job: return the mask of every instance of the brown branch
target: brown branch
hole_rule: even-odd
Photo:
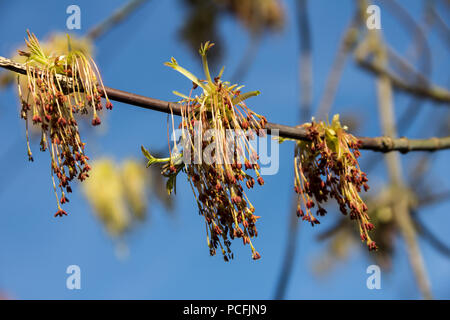
[[[398,154],[393,153],[385,154],[385,159],[390,179],[393,186],[393,192],[399,193],[393,207],[395,212],[394,217],[397,226],[405,241],[410,263],[413,271],[420,291],[425,299],[432,299],[431,286],[425,265],[424,260],[419,247],[413,221],[408,206],[408,199],[403,192],[404,186],[404,182],[402,176],[402,163]],[[397,135],[397,131],[394,119],[394,112],[392,82],[390,78],[384,74],[380,74],[376,80],[379,105],[379,111],[383,133],[387,136],[394,137]],[[371,38],[378,48],[375,52],[375,62],[381,66],[387,66],[387,51],[385,46],[381,39],[381,35],[372,30],[368,35],[368,39]]]
[[[444,88],[433,85],[426,86],[426,85],[411,84],[407,83],[395,75],[385,68],[378,65],[374,63],[364,60],[357,60],[358,64],[365,69],[379,76],[383,76],[388,77],[390,81],[393,86],[400,90],[421,98],[427,98],[439,103],[444,103],[448,106],[450,102],[450,92]]]
[[[411,151],[426,151],[446,149],[449,148],[450,142],[450,137],[422,139],[409,139],[405,137],[397,138],[392,138],[384,136],[382,137],[376,137],[372,138],[360,137],[359,138],[363,143],[363,149],[385,152],[395,150],[404,153]]]
[[[384,152],[397,151],[403,152],[416,151],[434,151],[444,149],[450,149],[450,137],[423,139],[417,139],[399,138],[395,139],[387,137],[358,137],[362,142],[362,149]],[[181,115],[182,105],[175,103],[139,95],[116,89],[105,87],[106,93],[111,100],[120,102],[151,110],[162,112],[170,114]],[[308,140],[308,135],[307,130],[301,127],[293,127],[269,122],[265,125],[269,134],[277,132],[280,137],[284,138],[300,140]],[[0,56],[0,67],[13,71],[20,74],[26,74],[26,68],[24,64],[20,64],[6,58]],[[58,75],[59,80],[63,83],[71,80],[61,75]]]

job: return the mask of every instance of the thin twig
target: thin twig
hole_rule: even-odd
[[[399,229],[405,241],[410,262],[420,291],[425,299],[432,299],[431,287],[423,259],[417,240],[415,227],[408,207],[408,199],[402,191],[404,184],[402,177],[402,164],[398,153],[387,153],[385,158],[391,182],[398,194],[397,200],[394,204],[394,218]],[[387,75],[379,74],[377,81],[377,87],[379,103],[379,110],[383,132],[386,136],[395,137],[397,133],[394,116],[393,96],[391,80]],[[387,51],[378,33],[372,31],[368,33],[368,37],[373,37],[378,47],[375,56],[376,61],[380,66],[385,66],[387,62]]]
[[[307,0],[298,0],[298,16],[299,28],[300,46],[299,67],[300,99],[300,121],[306,121],[310,118],[312,111],[313,82],[312,61],[312,38],[308,12],[308,4]]]
[[[239,63],[231,78],[233,83],[237,83],[242,81],[248,73],[257,53],[263,37],[263,32],[258,32],[254,34],[251,34],[246,50]]]
[[[311,116],[312,96],[312,56],[311,52],[312,48],[311,34],[308,11],[308,4],[307,0],[298,0],[297,3],[300,45],[299,64],[300,101],[300,122],[306,121]],[[274,299],[284,299],[292,273],[295,258],[298,247],[297,241],[300,225],[296,212],[297,206],[297,194],[292,192],[291,206],[289,209],[289,220],[287,234],[287,241],[284,250],[284,255],[276,286]]]
[[[86,35],[87,38],[94,40],[102,36],[107,32],[114,26],[118,24],[128,17],[132,13],[148,0],[131,0],[126,4],[122,7],[116,10],[113,14],[103,21],[91,29],[89,31]]]
[[[429,20],[425,14],[424,21],[422,25],[415,21],[414,17],[401,5],[393,0],[385,2],[387,6],[404,26],[405,31],[409,33],[414,40],[413,47],[415,48],[412,56],[417,58],[418,64],[418,73],[410,64],[409,68],[410,74],[403,78],[417,83],[417,85],[427,87],[431,83],[427,78],[431,76],[432,70],[432,53],[427,38],[427,32],[429,29]],[[424,103],[423,99],[413,97],[399,119],[398,124],[398,128],[399,134],[406,133],[407,129],[413,125],[415,119],[419,118],[424,109],[419,107]],[[408,63],[402,58],[391,51],[390,55],[395,61],[408,68]],[[430,9],[433,5],[433,1],[428,1],[426,5]],[[411,52],[412,48],[407,51]]]
[[[442,103],[446,106],[450,106],[450,92],[444,88],[434,85],[425,86],[412,83],[413,84],[407,83],[395,75],[385,68],[366,60],[357,60],[360,66],[369,71],[379,76],[388,77],[393,86],[400,90],[421,98],[427,98],[439,103]]]
[[[450,149],[450,137],[422,139],[417,139],[381,137],[358,137],[362,142],[361,149],[377,151],[382,152],[399,151],[403,153],[413,151],[435,151],[443,149]],[[116,89],[105,87],[106,94],[112,100],[152,110],[177,115],[181,115],[182,105],[175,103],[152,98]],[[276,133],[283,138],[299,140],[309,140],[307,130],[302,127],[293,127],[269,122],[266,125],[267,132],[270,134]],[[0,56],[0,67],[22,74],[26,74],[26,68],[24,64],[20,64],[6,58]],[[60,82],[70,86],[70,79],[58,74]]]
[[[422,238],[428,241],[430,245],[431,245],[438,251],[442,254],[448,257],[450,256],[450,246],[449,246],[442,241],[430,230],[428,228],[425,224],[418,219],[417,215],[414,216],[416,216],[414,220],[415,226],[418,231],[418,232]]]
[[[434,7],[430,5],[429,8],[429,13],[434,19],[434,23],[438,26],[440,33],[439,33],[444,41],[444,42],[449,50],[450,48],[450,29],[447,25],[444,20],[439,14]]]
[[[431,194],[429,194],[420,198],[418,204],[421,206],[433,205],[440,202],[450,200],[450,190],[447,190],[442,192]]]
[[[396,53],[392,47],[388,46],[386,47],[390,61],[395,62],[400,72],[402,70],[403,78],[412,79],[419,85],[427,85],[431,82],[428,79],[431,73],[431,52],[426,40],[426,32],[428,24],[426,19],[423,27],[418,25],[408,13],[403,13],[403,15],[407,15],[409,18],[400,20],[405,24],[405,29],[409,31],[414,30],[412,33],[415,39],[415,44],[417,56],[418,59],[422,58],[424,62],[419,65],[421,73],[420,73],[404,58],[400,54]],[[420,106],[424,101],[425,99],[413,97],[413,98],[399,117],[398,124],[398,133],[401,135],[406,134],[408,129],[411,127],[417,117],[418,118],[423,110]],[[367,159],[366,172],[373,170],[381,162],[377,160],[377,154],[370,154],[371,158]],[[404,10],[400,6],[400,11]]]
[[[274,299],[278,300],[285,299],[287,288],[292,274],[296,251],[297,251],[297,238],[299,227],[299,220],[296,214],[297,204],[297,199],[295,193],[291,200],[291,205],[289,209],[289,220],[288,227],[287,236],[284,255],[277,282],[274,297]]]
[[[351,22],[342,38],[339,48],[334,60],[333,65],[327,79],[326,87],[318,108],[317,115],[318,119],[322,119],[329,115],[338,87],[340,79],[342,75],[348,54],[352,49],[357,41],[359,19],[357,14]]]
[[[414,39],[415,37],[416,50],[415,50],[418,55],[424,55],[425,59],[423,60],[425,69],[430,69],[430,65],[426,66],[431,62],[431,51],[427,39],[426,35],[421,27],[414,19],[405,8],[394,0],[389,0],[387,1],[382,1],[383,5],[384,5],[391,11],[393,15],[397,17],[397,20],[403,24],[405,31],[409,32]]]

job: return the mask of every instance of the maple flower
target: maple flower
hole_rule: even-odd
[[[251,248],[253,259],[259,259],[260,255],[255,249],[251,241],[258,233],[255,224],[259,217],[254,215],[255,209],[245,193],[244,186],[251,190],[255,184],[255,178],[250,174],[253,172],[259,184],[263,185],[264,181],[260,174],[257,154],[251,142],[255,137],[255,132],[261,136],[267,120],[250,109],[244,102],[247,98],[258,95],[258,91],[240,93],[242,88],[221,80],[224,67],[216,78],[211,77],[206,56],[207,52],[214,44],[207,42],[200,47],[199,52],[202,58],[205,80],[201,80],[178,64],[174,57],[166,65],[181,73],[194,83],[189,96],[173,92],[182,97],[182,118],[179,126],[183,140],[182,150],[174,143],[168,158],[162,159],[155,158],[142,146],[142,150],[148,161],[148,165],[164,162],[162,174],[168,178],[167,187],[169,194],[174,190],[177,175],[181,172],[185,173],[192,189],[198,206],[199,212],[205,219],[208,246],[213,256],[219,247],[226,262],[234,257],[230,247],[233,239],[242,238],[244,245],[248,244]],[[202,161],[195,161],[209,152],[211,159]],[[192,98],[193,90],[199,88],[203,91]],[[228,135],[231,130],[235,136]],[[172,119],[172,128],[176,127]],[[208,132],[214,132],[210,137]],[[230,145],[235,146],[230,150]],[[195,138],[200,137],[199,142]]]
[[[294,190],[298,195],[297,216],[309,222],[313,226],[320,223],[313,212],[315,208],[317,216],[324,216],[327,212],[321,205],[330,198],[334,198],[338,203],[341,212],[345,215],[349,214],[351,220],[357,221],[359,229],[361,240],[366,242],[369,250],[377,250],[375,242],[370,238],[369,233],[374,227],[368,214],[368,208],[358,193],[369,190],[367,174],[360,170],[357,159],[360,155],[359,149],[361,142],[354,136],[346,132],[346,128],[341,126],[338,115],[334,115],[331,125],[324,122],[317,123],[313,121],[302,126],[308,131],[309,141],[298,141],[295,150],[294,167],[295,175]]]
[[[68,215],[59,205],[68,202],[64,192],[71,192],[70,182],[76,177],[83,182],[89,175],[90,167],[87,162],[89,158],[85,155],[85,145],[81,140],[77,123],[73,114],[93,114],[93,126],[101,123],[96,111],[102,109],[101,96],[103,91],[108,108],[111,108],[111,104],[105,92],[98,69],[93,60],[78,50],[72,50],[69,35],[67,54],[59,55],[45,53],[35,35],[27,31],[28,37],[26,41],[27,51],[19,50],[19,55],[26,57],[26,93],[22,92],[20,80],[18,77],[18,90],[21,103],[21,116],[25,121],[28,152],[29,160],[33,160],[28,134],[29,119],[40,131],[41,138],[40,147],[41,151],[49,150],[51,161],[51,170],[54,190],[58,207],[57,216]],[[61,199],[59,199],[58,190],[60,191]],[[59,183],[55,183],[56,176]]]

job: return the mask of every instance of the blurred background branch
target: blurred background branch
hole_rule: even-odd
[[[297,13],[299,37],[299,73],[300,111],[299,122],[306,122],[311,115],[312,111],[313,81],[312,42],[312,37],[310,27],[308,4],[308,0],[297,0]],[[284,255],[279,273],[274,295],[274,299],[284,299],[293,270],[297,249],[298,251],[298,236],[300,224],[296,213],[297,207],[297,195],[292,191],[291,208],[288,215],[288,219],[286,243],[284,247]]]

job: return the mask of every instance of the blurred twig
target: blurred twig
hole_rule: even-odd
[[[432,231],[430,231],[426,225],[418,219],[417,214],[414,214],[415,218],[414,221],[415,227],[422,238],[423,238],[430,243],[429,244],[442,254],[448,257],[450,256],[450,246],[449,246],[444,243],[438,238],[436,237]]]
[[[300,47],[299,62],[300,106],[300,122],[306,121],[311,116],[312,98],[312,57],[311,53],[312,47],[312,43],[310,25],[308,11],[308,0],[298,0],[297,4]],[[300,225],[296,214],[297,204],[297,195],[292,192],[291,206],[289,210],[289,220],[287,234],[287,240],[284,251],[284,256],[278,278],[274,295],[275,299],[285,299],[287,287],[292,274],[292,270],[298,246],[297,242]]]
[[[231,78],[232,83],[237,83],[243,80],[249,71],[252,64],[254,60],[259,47],[262,40],[262,35],[263,37],[262,31],[254,34],[250,34],[250,39],[244,54],[241,59],[238,65]]]
[[[318,119],[323,119],[329,115],[338,87],[339,83],[345,64],[348,55],[356,43],[358,35],[358,28],[360,24],[358,13],[353,19],[343,35],[341,42],[330,72],[328,76],[326,85],[323,96],[318,107],[317,115]]]
[[[297,203],[297,199],[295,194],[294,194],[291,201],[292,203],[289,210],[289,218],[286,243],[284,249],[284,255],[279,273],[274,296],[275,300],[285,299],[286,295],[286,291],[292,274],[292,270],[298,246],[297,247],[298,234],[300,225],[296,213]]]
[[[298,7],[299,39],[300,46],[299,65],[300,100],[300,122],[307,121],[311,115],[312,111],[313,78],[312,65],[313,67],[312,58],[312,38],[308,10],[308,4],[307,0],[297,0]]]
[[[389,153],[385,155],[386,163],[392,185],[396,187],[398,191],[398,198],[394,205],[394,218],[399,229],[405,240],[410,262],[417,281],[418,286],[424,298],[427,299],[432,299],[430,284],[421,253],[417,241],[415,228],[408,207],[408,198],[401,193],[404,183],[402,177],[402,165],[398,153]],[[384,135],[392,137],[396,137],[397,133],[394,117],[394,112],[392,92],[392,79],[387,75],[382,73],[377,76],[377,87],[379,103],[379,111]],[[387,59],[387,53],[385,48],[381,41],[379,34],[372,31],[367,35],[377,42],[378,48],[375,55],[376,62],[381,66],[386,65]]]
[[[347,226],[348,222],[348,220],[344,218],[339,218],[339,220],[331,227],[318,235],[317,238],[319,240],[324,240],[329,238],[333,236],[339,231],[346,226]]]
[[[431,51],[427,42],[425,33],[429,24],[429,20],[426,15],[423,27],[419,26],[406,10],[395,3],[391,4],[390,8],[396,15],[401,17],[400,22],[402,22],[405,30],[411,33],[411,37],[415,39],[414,44],[416,51],[417,59],[423,61],[419,67],[420,73],[415,70],[414,66],[391,47],[386,45],[390,61],[395,63],[404,78],[411,79],[419,85],[423,85],[427,86],[429,82],[428,78],[431,74]],[[424,102],[423,98],[412,97],[412,99],[400,116],[398,122],[398,133],[401,135],[405,134],[424,109],[419,107]],[[377,165],[381,163],[378,159],[378,155],[373,154],[366,160],[367,164],[365,167],[367,172],[373,170]],[[431,2],[427,2],[427,6],[432,6]]]
[[[118,9],[110,16],[97,25],[90,29],[86,35],[86,37],[92,40],[96,40],[105,34],[115,26],[122,22],[124,20],[131,15],[131,14],[148,0],[132,0],[122,7]]]
[[[397,19],[404,27],[405,31],[409,32],[414,40],[416,48],[414,53],[418,56],[424,55],[423,62],[425,66],[425,69],[430,69],[430,65],[426,65],[431,63],[431,51],[428,44],[427,38],[422,28],[406,10],[395,0],[387,0],[382,2],[392,13]]]
[[[382,66],[368,59],[368,53],[374,52],[373,43],[367,42],[363,42],[355,52],[355,58],[360,66],[378,76],[388,77],[392,85],[397,89],[408,93],[416,97],[430,99],[435,102],[442,103],[446,106],[450,106],[450,92],[446,89],[430,83],[421,77],[419,73],[416,72],[419,82],[415,81],[413,83],[406,81],[390,71],[388,64]],[[430,53],[425,36],[421,29],[403,8],[394,1],[391,0],[386,2],[393,10],[403,22],[407,25],[409,30],[414,30],[416,37],[418,40],[418,54],[423,51],[426,55],[425,64],[425,69],[430,70],[429,62],[430,60]]]
[[[394,0],[387,1],[387,7],[390,8],[404,26],[405,31],[409,32],[414,40],[414,44],[415,50],[414,54],[418,61],[418,68],[419,72],[415,71],[413,66],[410,64],[403,58],[398,55],[396,55],[392,48],[390,51],[390,57],[399,64],[408,69],[408,74],[406,79],[411,79],[419,85],[427,87],[430,82],[427,78],[431,76],[432,68],[432,53],[428,43],[426,33],[429,28],[430,18],[429,20],[427,14],[424,15],[424,22],[420,26],[408,12],[408,11]],[[420,107],[423,103],[424,99],[413,97],[402,114],[399,118],[398,127],[399,134],[404,134],[410,128],[416,119],[420,116],[423,111]],[[434,3],[433,1],[428,1],[424,12],[433,7]]]
[[[419,199],[419,204],[420,206],[424,206],[434,204],[442,201],[446,201],[450,200],[450,190],[449,190],[441,192],[432,194],[431,194],[424,196]]]
[[[378,76],[388,77],[391,83],[391,84],[399,90],[413,95],[421,98],[425,98],[433,100],[435,102],[442,103],[449,108],[450,105],[450,91],[444,88],[433,85],[425,86],[412,83],[408,83],[404,81],[391,72],[385,67],[370,62],[366,60],[361,60],[357,59],[360,66]]]
[[[434,24],[439,28],[440,33],[439,33],[444,41],[444,42],[449,50],[450,48],[450,29],[449,27],[441,16],[436,10],[434,6],[429,5],[429,13],[433,19]]]

